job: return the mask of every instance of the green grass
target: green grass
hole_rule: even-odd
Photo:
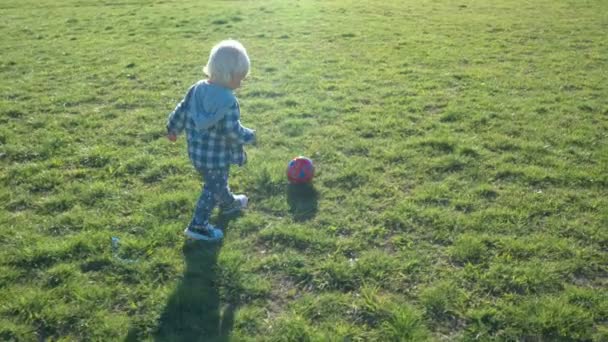
[[[608,341],[608,43],[608,3],[600,0],[324,1],[53,1],[2,1],[0,88],[0,340],[369,341]],[[174,145],[164,138],[165,118],[192,83],[199,79],[210,48],[226,37],[238,39],[249,49],[253,71],[239,92],[244,124],[257,130],[260,144],[248,150],[250,164],[232,170],[231,189],[250,196],[251,206],[244,216],[225,222],[227,236],[221,246],[187,243],[182,235],[200,190],[200,181],[188,162],[183,137]],[[313,188],[287,188],[285,164],[297,154],[312,157],[318,170]],[[120,252],[112,254],[110,237],[121,238]]]

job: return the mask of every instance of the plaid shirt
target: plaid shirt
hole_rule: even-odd
[[[246,155],[243,148],[243,144],[252,144],[255,140],[255,131],[242,126],[240,122],[240,109],[237,99],[230,90],[205,81],[197,83],[191,87],[186,97],[180,102],[169,116],[167,124],[167,133],[176,135],[186,130],[189,157],[196,170],[224,168],[228,168],[231,164],[242,165],[246,162]],[[197,115],[189,108],[206,108],[205,103],[197,103],[191,104],[192,101],[205,102],[205,96],[191,96],[194,91],[202,91],[206,87],[214,87],[215,98],[206,100],[218,104],[218,97],[221,105],[216,107],[215,113],[209,114],[217,117],[219,120],[210,127],[205,129],[198,128],[193,116]],[[196,90],[197,85],[201,90]]]

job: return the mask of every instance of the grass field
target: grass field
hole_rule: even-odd
[[[0,340],[325,341],[608,341],[608,2],[601,0],[555,0],[217,1],[3,0],[0,4],[1,61],[0,72]],[[252,58],[252,73],[238,93],[244,125],[258,130],[259,146],[248,149],[250,164],[232,170],[231,189],[250,195],[251,207],[243,216],[222,222],[227,237],[221,246],[186,242],[182,234],[202,185],[187,159],[183,135],[174,145],[164,137],[166,117],[191,84],[202,77],[202,69],[212,45],[225,38],[240,39]],[[286,187],[285,164],[297,154],[312,157],[318,170],[313,188],[306,193]],[[112,236],[122,240],[118,252],[111,249]]]

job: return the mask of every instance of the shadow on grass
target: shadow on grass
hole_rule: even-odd
[[[296,221],[303,221],[311,219],[316,215],[318,208],[318,192],[311,183],[307,184],[288,184],[287,191],[287,199],[290,209],[290,211]]]
[[[223,305],[220,300],[220,285],[217,269],[217,259],[223,244],[189,240],[185,240],[183,248],[183,253],[186,264],[186,268],[183,278],[174,292],[169,299],[160,317],[153,337],[155,341],[205,341],[218,342],[229,341],[234,322],[234,317],[237,307],[231,304]],[[138,341],[141,337],[132,329],[125,341]],[[225,230],[230,219],[225,219],[217,224]]]

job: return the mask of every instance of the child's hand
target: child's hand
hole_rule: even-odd
[[[170,142],[175,142],[177,140],[177,136],[174,134],[168,134],[167,136],[168,140],[172,141]]]
[[[258,145],[258,141],[256,131],[253,131],[253,135],[251,143],[252,146],[256,146]]]

